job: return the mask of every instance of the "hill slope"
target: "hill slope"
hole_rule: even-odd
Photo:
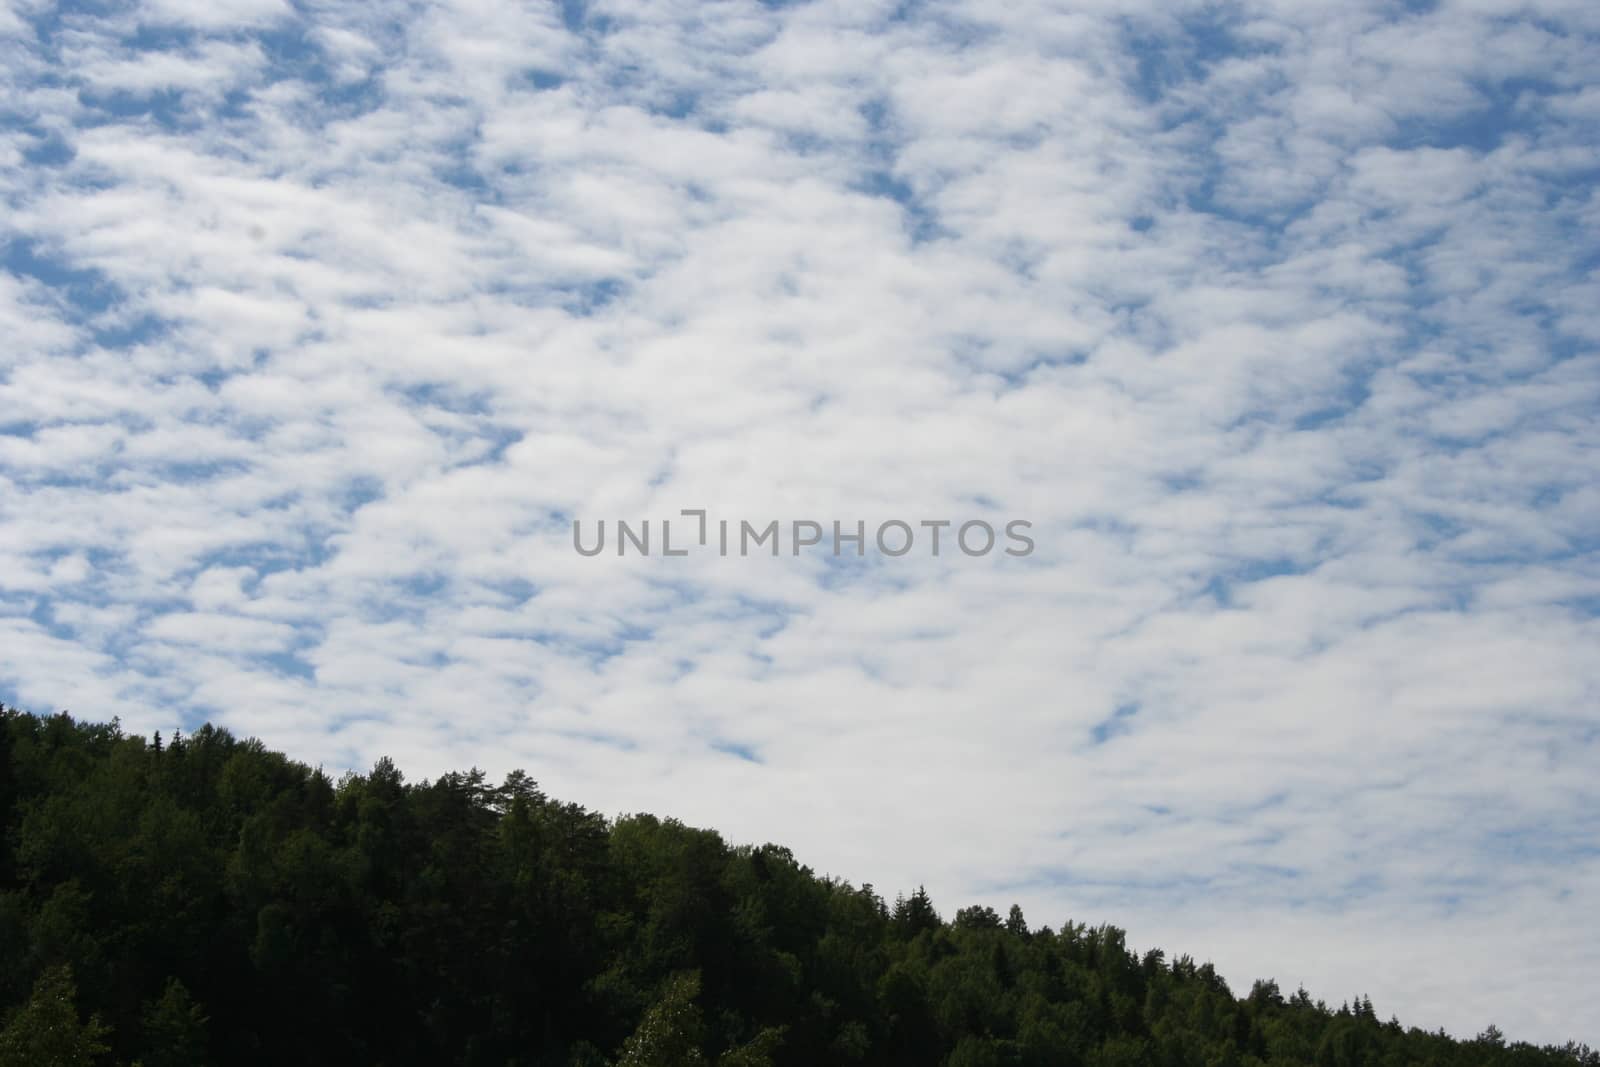
[[[675,1067],[1090,1065],[1524,1065],[1600,1064],[1591,1050],[1507,1044],[1493,1027],[1470,1042],[1381,1022],[1366,999],[1336,1009],[1263,981],[1239,998],[1207,964],[1129,950],[1115,927],[1029,928],[1019,910],[964,909],[946,923],[922,891],[889,905],[871,889],[818,878],[781,846],[731,847],[715,833],[644,814],[613,820],[546,796],[521,773],[493,786],[477,771],[409,785],[390,761],[339,781],[211,726],[164,744],[103,726],[0,710],[0,1065],[419,1064]]]

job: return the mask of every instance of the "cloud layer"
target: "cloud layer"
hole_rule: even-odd
[[[940,905],[1022,902],[1034,923],[1103,918],[1129,926],[1132,942],[1210,956],[1236,984],[1267,974],[1332,1000],[1370,992],[1381,1014],[1470,1035],[1492,1020],[1515,1037],[1598,1042],[1588,996],[1600,964],[1600,621],[1600,135],[1600,9],[1586,2],[876,3],[870,0],[332,4],[262,0],[70,7],[23,1],[0,12],[0,696],[149,730],[213,720],[330,767],[362,766],[386,752],[415,773],[524,766],[553,792],[610,811],[650,809],[793,847],[816,867],[891,891],[925,882]],[[685,507],[733,520],[1030,519],[1038,549],[1028,558],[578,557],[571,520],[673,518]]]

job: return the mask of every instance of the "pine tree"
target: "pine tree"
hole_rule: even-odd
[[[170,978],[161,997],[147,1008],[143,1017],[143,1028],[146,1051],[141,1061],[142,1067],[201,1067],[206,1061],[206,1031],[207,1017],[180,981]]]
[[[924,887],[920,886],[910,898],[901,897],[897,898],[893,916],[893,927],[902,938],[909,940],[924,930],[934,930],[940,927],[941,921]]]

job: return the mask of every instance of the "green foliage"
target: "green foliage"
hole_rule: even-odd
[[[772,1067],[776,1055],[783,1043],[784,1027],[768,1027],[762,1029],[750,1042],[726,1052],[717,1059],[717,1067]]]
[[[617,1067],[697,1067],[707,1062],[701,1049],[702,1027],[700,1011],[693,1001],[700,991],[699,973],[691,972],[672,976],[667,982],[660,1000],[649,1008],[639,1026],[626,1042]]]
[[[29,999],[9,1015],[0,1036],[0,1067],[91,1067],[109,1047],[102,1041],[108,1029],[95,1017],[81,1022],[76,1004],[77,994],[70,967],[59,965],[45,970],[34,985]]]
[[[478,770],[410,783],[390,760],[339,781],[210,726],[160,742],[60,716],[38,718],[0,708],[0,1067],[345,1064],[561,1067],[989,1067],[1289,1067],[1600,1067],[1600,1056],[1582,1046],[1538,1047],[1509,1041],[1492,1026],[1469,1042],[1382,1022],[1366,997],[1338,1010],[1261,981],[1239,999],[1208,964],[1129,949],[1121,929],[1075,923],[1031,929],[1019,909],[963,908],[946,924],[923,888],[889,906],[873,889],[818,877],[781,846],[731,847],[717,834],[646,814],[614,820],[550,798],[520,771],[495,786]]]
[[[178,979],[170,979],[160,997],[144,1011],[142,1021],[142,1031],[145,1050],[141,1060],[142,1067],[203,1067],[207,1060],[207,1016]]]

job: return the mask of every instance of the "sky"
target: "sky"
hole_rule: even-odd
[[[462,768],[527,769],[551,794],[612,814],[647,810],[793,849],[812,868],[893,895],[925,884],[939,909],[1020,902],[1032,924],[1113,921],[1133,945],[1212,960],[1239,993],[1260,976],[1331,1002],[1370,994],[1381,1017],[1470,1037],[1492,1021],[1514,1039],[1600,1042],[1600,317],[1600,6],[1589,0],[962,1],[147,0],[137,5],[0,0],[0,700],[147,732],[215,723],[337,772],[391,755],[413,781]],[[737,523],[974,521],[1029,521],[1031,554],[763,552],[580,556],[572,524],[678,520],[685,508]]]

